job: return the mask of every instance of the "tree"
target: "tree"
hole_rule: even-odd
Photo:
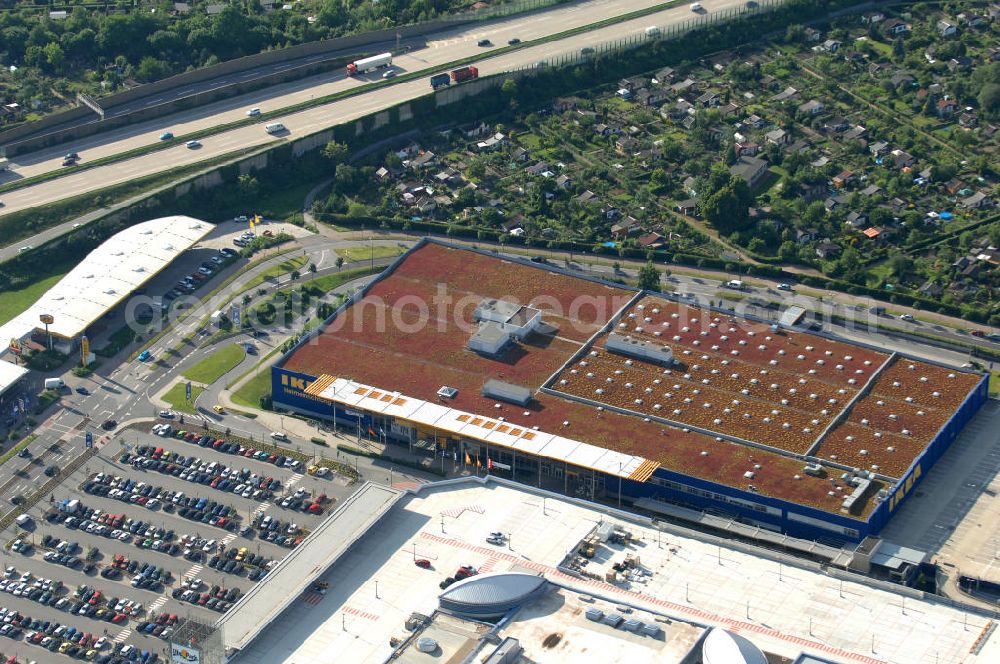
[[[639,271],[638,287],[643,290],[660,291],[660,281],[661,277],[660,273],[650,260]]]
[[[297,280],[299,279],[301,275],[299,271],[297,270],[293,270],[290,274],[290,278],[293,280]]]
[[[308,269],[310,273],[315,274],[317,270],[315,263],[310,263],[308,267]]]
[[[43,49],[45,61],[49,69],[53,71],[59,71],[65,60],[65,54],[61,46],[56,42],[49,42]]]
[[[249,174],[240,175],[238,179],[238,187],[241,195],[247,198],[255,198],[259,192],[259,183],[255,176],[248,173]]]
[[[321,152],[324,158],[336,165],[342,163],[348,154],[348,149],[345,144],[334,141],[329,141],[324,147]]]
[[[913,260],[905,254],[897,253],[891,256],[887,262],[890,274],[895,277],[898,281],[903,281],[910,275],[914,267]]]
[[[985,114],[993,117],[1000,115],[1000,84],[991,82],[984,85],[981,89],[977,98],[980,106]]]
[[[341,270],[344,264],[344,259],[342,256],[338,256],[335,262],[335,264],[338,270]]]
[[[717,183],[717,178],[712,175],[707,183],[706,195],[701,198],[698,205],[700,213],[717,229],[721,232],[726,232],[743,229],[749,223],[749,208],[753,201],[753,195],[745,181],[741,178],[730,175],[727,183],[718,188],[714,188],[710,185]]]

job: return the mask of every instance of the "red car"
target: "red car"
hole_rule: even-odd
[[[416,559],[413,563],[417,566],[426,569],[431,569],[431,562],[426,559]]]
[[[127,616],[123,613],[116,613],[110,621],[116,624],[123,623],[127,621]]]

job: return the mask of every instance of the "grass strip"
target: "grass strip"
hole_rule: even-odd
[[[5,463],[16,455],[22,450],[26,448],[32,442],[37,438],[37,434],[32,433],[14,447],[0,457],[0,465]]]
[[[186,398],[186,384],[183,382],[177,382],[162,396],[163,400],[169,404],[174,411],[195,415],[199,414],[194,405],[200,395],[204,392],[204,388],[196,385],[192,385],[192,394],[190,403]]]
[[[65,273],[51,275],[24,288],[0,293],[0,325],[8,322],[25,311],[47,291],[65,275]]]
[[[304,256],[300,256],[290,258],[278,265],[274,266],[250,279],[245,286],[246,291],[252,289],[265,282],[300,269],[306,265],[308,259]]]
[[[236,344],[230,344],[218,350],[189,368],[183,375],[191,381],[208,385],[212,384],[241,363],[246,355],[244,348]]]

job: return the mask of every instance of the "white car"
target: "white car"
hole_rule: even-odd
[[[159,417],[166,419],[174,419],[175,415],[173,411],[167,410],[160,410],[159,413]]]
[[[261,115],[261,109],[256,107],[249,109],[245,114],[249,117],[256,117]]]
[[[186,141],[185,146],[189,149],[194,149],[199,148],[203,145],[198,141],[196,140],[192,140],[187,142]]]

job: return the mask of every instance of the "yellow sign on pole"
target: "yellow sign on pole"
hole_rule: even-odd
[[[90,349],[88,336],[84,335],[81,340],[81,353],[82,357],[81,364],[85,369],[88,365],[88,360]]]

